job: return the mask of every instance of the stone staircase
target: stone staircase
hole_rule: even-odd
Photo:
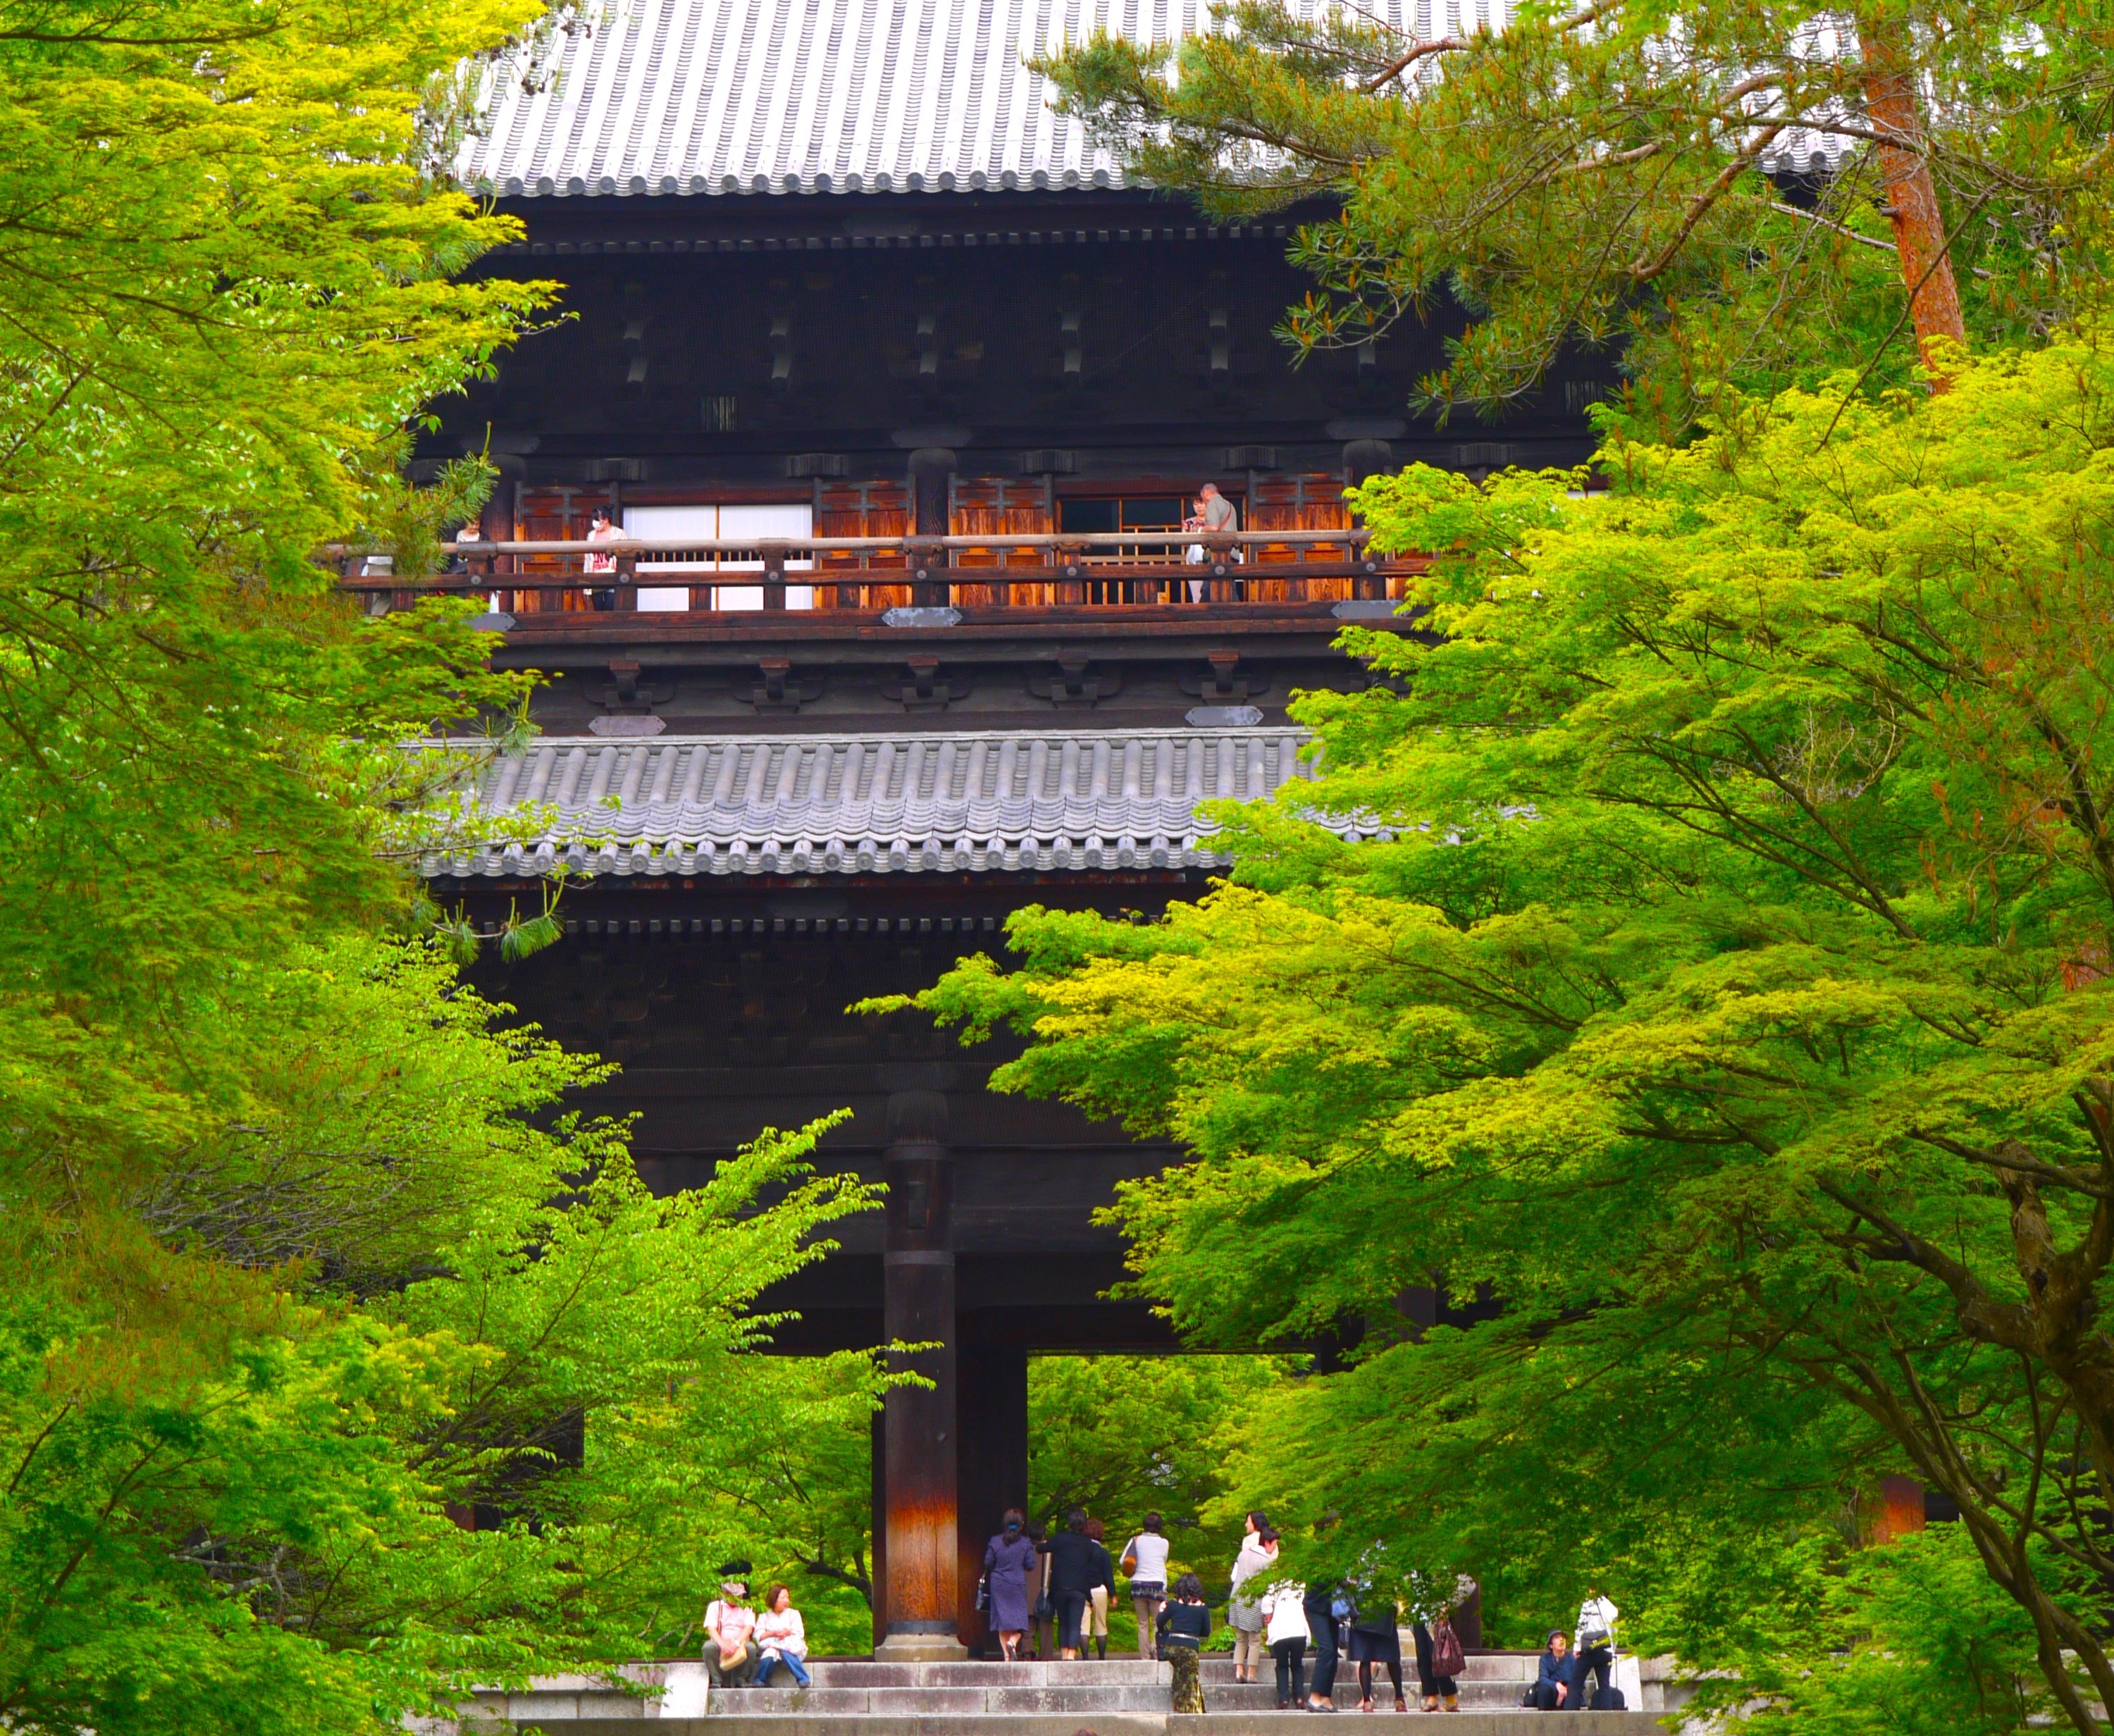
[[[861,1660],[818,1660],[811,1665],[812,1688],[798,1691],[781,1671],[770,1688],[712,1690],[697,1715],[702,1665],[680,1661],[629,1666],[620,1673],[629,1687],[584,1676],[542,1679],[525,1693],[482,1694],[464,1712],[460,1730],[542,1730],[551,1736],[626,1736],[642,1720],[654,1720],[675,1736],[1290,1736],[1291,1721],[1312,1714],[1276,1711],[1273,1684],[1234,1685],[1229,1656],[1206,1655],[1204,1715],[1171,1716],[1169,1666],[1134,1660],[1030,1662],[881,1663]],[[1460,1684],[1462,1711],[1443,1727],[1462,1736],[1659,1736],[1664,1697],[1648,1679],[1646,1697],[1661,1705],[1622,1713],[1537,1713],[1521,1708],[1521,1691],[1535,1670],[1532,1653],[1485,1652],[1471,1655]],[[1338,1676],[1336,1699],[1343,1715],[1357,1718],[1356,1673],[1347,1667]],[[1376,1716],[1395,1717],[1384,1674],[1375,1683]],[[1405,1680],[1412,1716],[1421,1717],[1412,1670]]]

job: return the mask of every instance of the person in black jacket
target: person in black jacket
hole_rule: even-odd
[[[1332,1606],[1341,1592],[1327,1585],[1309,1583],[1302,1601],[1315,1649],[1307,1707],[1311,1711],[1334,1712],[1333,1690],[1339,1660],[1339,1626]]]
[[[1197,1715],[1204,1711],[1201,1688],[1199,1649],[1201,1642],[1210,1633],[1210,1620],[1201,1583],[1195,1574],[1188,1572],[1174,1583],[1169,1601],[1160,1610],[1156,1625],[1159,1656],[1170,1662],[1173,1673],[1172,1710],[1176,1714]]]
[[[1047,1556],[1048,1590],[1057,1627],[1059,1657],[1075,1660],[1080,1654],[1080,1620],[1094,1587],[1113,1583],[1113,1565],[1105,1548],[1086,1535],[1087,1516],[1082,1510],[1074,1508],[1066,1515],[1065,1530],[1052,1536],[1044,1548]]]
[[[1549,1632],[1544,1652],[1539,1661],[1539,1676],[1531,1692],[1531,1703],[1540,1710],[1564,1709],[1570,1695],[1573,1661],[1569,1655],[1568,1638],[1562,1629]]]

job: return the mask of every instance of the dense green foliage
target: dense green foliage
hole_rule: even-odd
[[[460,759],[398,748],[439,724],[519,709],[524,683],[489,673],[463,604],[362,620],[313,557],[330,544],[388,548],[412,572],[488,483],[474,463],[414,494],[398,474],[416,418],[540,315],[552,288],[459,274],[512,226],[435,177],[464,63],[533,21],[524,0],[411,0],[316,7],[293,0],[0,6],[0,1715],[11,1729],[124,1735],[379,1731],[483,1679],[673,1644],[725,1554],[784,1561],[791,1503],[752,1470],[759,1444],[863,1433],[877,1377],[863,1358],[820,1367],[748,1355],[769,1328],[749,1312],[758,1290],[826,1248],[830,1222],[871,1204],[865,1189],[806,1174],[813,1132],[766,1136],[702,1193],[656,1201],[632,1174],[621,1128],[565,1117],[560,1098],[602,1071],[517,1028],[458,979],[458,951],[396,865],[456,820],[444,797]]]
[[[1197,1343],[1243,1343],[1389,1312],[1393,1296],[1438,1272],[1464,1297],[1486,1285],[1509,1304],[1499,1319],[1380,1349],[1351,1374],[1282,1393],[1249,1434],[1235,1490],[1315,1525],[1317,1571],[1387,1534],[1404,1565],[1475,1565],[1515,1633],[1574,1607],[1581,1580],[1622,1567],[1630,1599],[1650,1606],[1698,1551],[1741,1559],[1787,1524],[1843,1534],[1859,1489],[1906,1469],[1959,1502],[1961,1548],[2009,1598],[2061,1712],[2093,1728],[2063,1654],[2107,1697],[2102,1513],[2114,1480],[2108,1342],[2098,1310],[2114,1246],[2108,948],[2114,903],[2105,618],[2114,601],[2114,362],[2089,332],[2027,355],[1964,362],[1949,395],[1878,404],[1787,391],[1677,449],[1610,444],[1604,494],[1561,474],[1470,482],[1421,468],[1366,484],[1357,503],[1385,546],[1448,550],[1420,586],[1437,638],[1354,633],[1354,646],[1398,683],[1302,701],[1327,775],[1272,806],[1230,811],[1240,880],[1148,927],[1032,909],[1013,922],[1019,971],[970,961],[921,1002],[977,1030],[1010,1019],[1038,1039],[1000,1083],[1071,1099],[1189,1147],[1197,1161],[1122,1198],[1138,1282]]]
[[[1832,13],[1762,0],[1595,0],[1587,5],[1521,5],[1501,34],[1439,22],[1421,39],[1356,7],[1306,11],[1271,0],[1216,6],[1223,30],[1146,48],[1101,37],[1049,62],[1069,108],[1137,171],[1235,213],[1322,191],[1342,195],[1341,216],[1304,228],[1293,257],[1316,275],[1318,291],[1288,313],[1284,333],[1300,349],[1370,341],[1400,322],[1440,314],[1455,332],[1447,364],[1420,387],[1426,407],[1531,404],[1568,345],[1619,345],[1637,425],[1676,431],[1730,388],[1754,391],[1818,378],[1846,356],[1880,364],[1902,288],[1885,185],[1867,106],[1880,79],[1906,79],[1925,98],[1924,161],[1933,176],[1971,329],[1990,337],[2038,336],[2067,314],[2105,264],[2107,234],[2097,188],[2110,171],[2108,96],[2114,75],[2114,16],[2101,0],[1878,0]],[[1763,170],[1780,156],[1803,164],[1822,144],[1818,123],[1848,155],[1840,171],[1794,189]],[[1904,344],[1879,368],[1881,381],[1905,378],[1916,354]]]
[[[1197,1357],[1042,1356],[1030,1364],[1030,1520],[1058,1525],[1073,1506],[1104,1520],[1113,1551],[1149,1512],[1160,1512],[1181,1561],[1203,1574],[1229,1569],[1239,1530],[1202,1529],[1204,1512],[1225,1491],[1225,1460],[1243,1414],[1288,1372],[1278,1360],[1245,1356]]]
[[[1056,1528],[1075,1506],[1102,1521],[1119,1578],[1109,1616],[1112,1655],[1136,1649],[1136,1622],[1124,1592],[1121,1552],[1148,1513],[1157,1512],[1171,1543],[1169,1572],[1195,1571],[1215,1597],[1224,1592],[1242,1532],[1238,1513],[1227,1511],[1229,1467],[1245,1424],[1296,1368],[1292,1359],[1228,1355],[1201,1356],[1045,1355],[1031,1359],[1029,1398],[1029,1519]],[[1222,1631],[1214,1644],[1230,1643]]]

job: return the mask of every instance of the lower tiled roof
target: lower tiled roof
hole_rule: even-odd
[[[539,838],[429,855],[422,865],[427,875],[521,876],[557,871],[632,876],[1207,867],[1226,866],[1196,806],[1206,798],[1261,798],[1309,770],[1298,761],[1302,732],[1284,726],[1201,730],[1067,730],[789,737],[662,737],[634,742],[550,738],[493,761],[481,775],[477,809],[493,816],[527,803],[548,804],[553,818]]]

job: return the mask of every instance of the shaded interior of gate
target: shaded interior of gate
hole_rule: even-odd
[[[890,889],[885,895],[791,892],[752,899],[740,932],[689,934],[669,898],[634,900],[650,916],[571,921],[565,940],[523,962],[481,966],[478,985],[568,1045],[620,1062],[617,1078],[582,1095],[580,1107],[637,1116],[634,1146],[642,1176],[666,1195],[707,1181],[716,1163],[766,1126],[794,1127],[840,1108],[853,1113],[822,1140],[817,1166],[888,1184],[887,1207],[835,1227],[841,1248],[769,1293],[762,1306],[798,1313],[775,1337],[791,1354],[867,1347],[890,1341],[940,1344],[911,1363],[935,1384],[894,1393],[875,1431],[875,1635],[954,1633],[974,1651],[986,1640],[972,1596],[983,1543],[1004,1508],[1027,1501],[1027,1359],[1031,1351],[1166,1351],[1178,1345],[1146,1303],[1106,1298],[1123,1274],[1119,1237],[1091,1220],[1122,1180],[1155,1172],[1178,1155],[1059,1103],[988,1091],[990,1071],[1018,1046],[1002,1039],[967,1048],[920,1015],[854,1016],[846,1009],[864,997],[927,987],[959,955],[1003,950],[1004,912],[1030,900],[1150,912],[1202,888],[1170,876],[1126,886]],[[619,907],[590,893],[568,902],[567,912]]]

